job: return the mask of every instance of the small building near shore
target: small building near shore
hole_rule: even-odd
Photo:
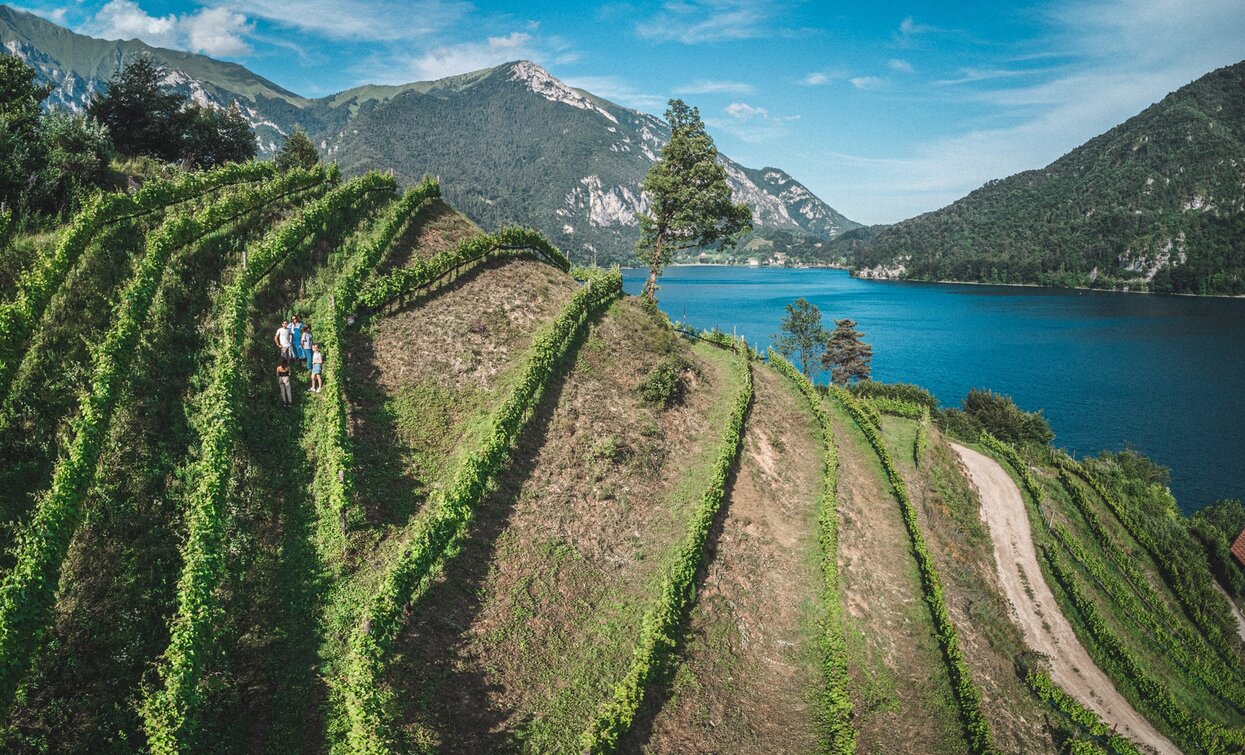
[[[1242,531],[1231,546],[1231,553],[1242,566],[1245,566],[1245,530]]]

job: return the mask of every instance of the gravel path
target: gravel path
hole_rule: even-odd
[[[1059,686],[1125,736],[1165,755],[1181,752],[1122,697],[1106,675],[1093,661],[1061,612],[1040,570],[1023,499],[1013,480],[993,459],[971,449],[952,443],[954,449],[968,470],[970,478],[981,495],[981,511],[991,535],[1001,583],[1015,611],[1015,618],[1029,647],[1050,657],[1052,678]]]

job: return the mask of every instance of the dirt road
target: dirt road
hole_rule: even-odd
[[[965,465],[982,501],[981,511],[991,535],[1000,579],[1027,644],[1033,649],[1050,657],[1052,679],[1082,704],[1098,713],[1104,721],[1132,740],[1166,755],[1180,753],[1176,746],[1159,732],[1123,698],[1106,675],[1097,667],[1061,612],[1040,570],[1023,499],[1011,477],[992,459],[973,450],[953,443],[952,447]]]

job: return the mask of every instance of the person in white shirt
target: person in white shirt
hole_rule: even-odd
[[[279,352],[279,358],[284,359],[292,359],[292,340],[288,321],[284,320],[274,335],[274,340]]]
[[[303,324],[300,337],[300,343],[302,355],[305,358],[307,369],[311,371],[313,358],[312,343],[312,330],[310,324]]]
[[[311,386],[309,390],[319,393],[322,388],[323,355],[319,348],[319,344],[312,344],[312,367]]]

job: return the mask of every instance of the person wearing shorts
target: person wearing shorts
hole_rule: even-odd
[[[283,404],[283,406],[288,407],[292,405],[292,396],[290,380],[291,370],[287,359],[282,359],[278,364],[276,368],[276,373],[279,385],[279,389]]]
[[[312,384],[309,390],[319,393],[322,388],[323,355],[319,349],[319,344],[312,345],[311,360],[311,382]]]

